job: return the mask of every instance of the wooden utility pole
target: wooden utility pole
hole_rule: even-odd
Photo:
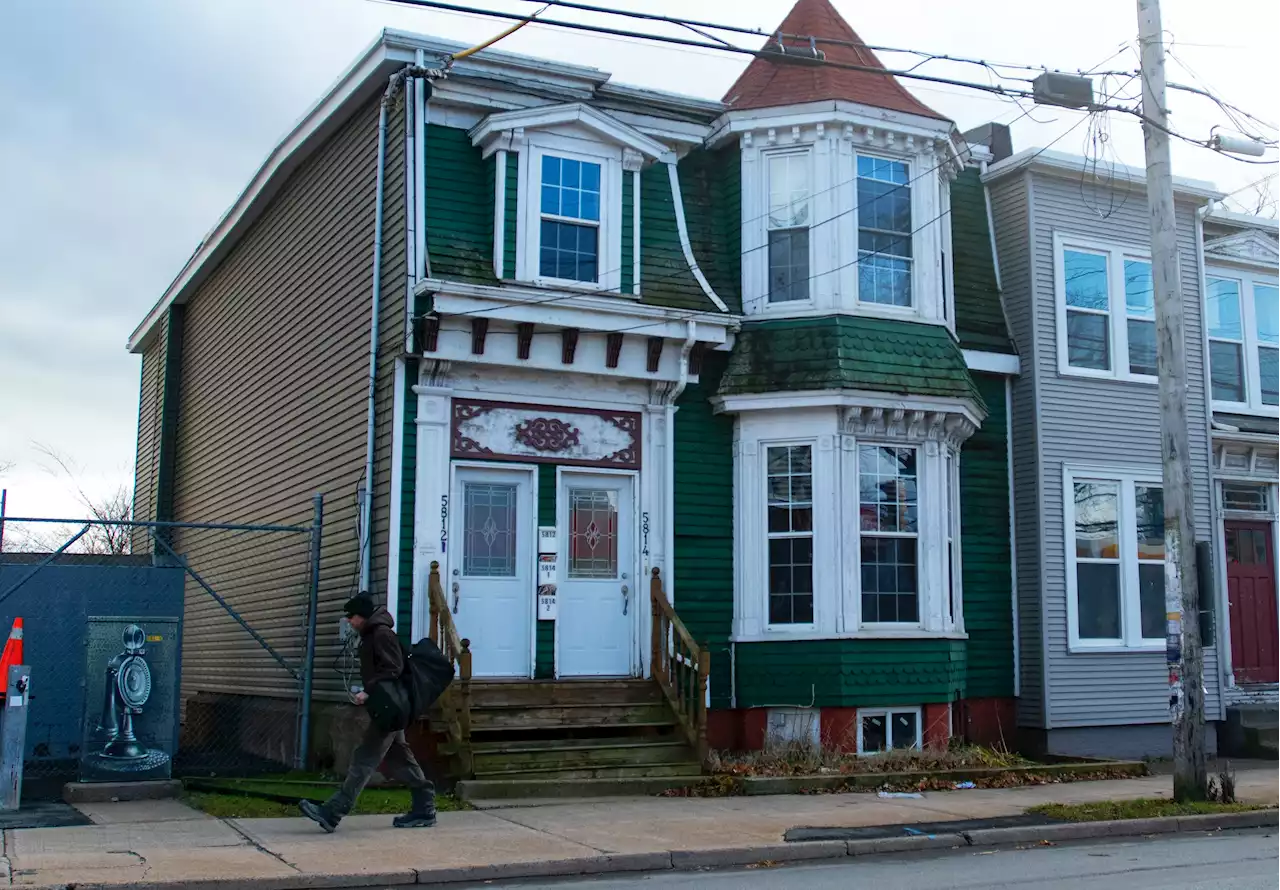
[[[1162,23],[1158,0],[1137,0],[1142,80],[1142,104],[1151,241],[1163,471],[1163,496],[1165,531],[1166,650],[1169,676],[1174,762],[1173,789],[1175,801],[1204,800],[1208,788],[1204,736],[1203,648],[1200,636],[1199,605],[1192,516],[1184,326],[1168,128]]]

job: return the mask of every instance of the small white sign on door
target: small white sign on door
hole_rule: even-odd
[[[557,528],[554,526],[538,526],[538,552],[540,556],[544,554],[550,554],[554,555],[558,552],[557,547]]]
[[[537,620],[555,620],[557,616],[557,605],[556,588],[554,584],[539,585],[537,601]]]
[[[558,572],[557,555],[554,553],[544,553],[539,555],[538,562],[538,584],[540,587],[546,585],[556,585],[558,578]]]

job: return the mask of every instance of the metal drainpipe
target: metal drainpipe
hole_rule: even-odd
[[[374,483],[377,368],[380,327],[381,277],[381,259],[383,236],[386,150],[388,108],[409,77],[425,78],[440,75],[440,72],[409,64],[391,76],[380,102],[376,170],[370,340],[367,406],[367,426],[364,495],[360,513],[361,546],[360,559],[359,592],[370,592],[372,540],[372,512]]]

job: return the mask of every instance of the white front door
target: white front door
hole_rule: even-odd
[[[474,677],[532,677],[531,628],[534,605],[533,542],[536,529],[532,492],[532,473],[523,470],[462,467],[456,469],[453,489],[450,570],[446,591],[460,636],[470,639]]]
[[[558,617],[557,622],[558,675],[564,677],[616,677],[633,675],[636,618],[646,601],[634,575],[633,476],[561,470],[557,500],[559,551]]]

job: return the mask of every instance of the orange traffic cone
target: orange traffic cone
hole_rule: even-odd
[[[8,675],[9,667],[24,664],[23,639],[23,621],[22,617],[16,617],[14,621],[9,637],[0,656],[0,698],[7,692]]]

